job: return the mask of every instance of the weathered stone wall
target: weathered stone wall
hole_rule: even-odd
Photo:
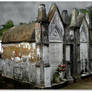
[[[40,62],[40,45],[36,45],[36,43],[32,43],[24,42],[26,43],[21,42],[23,43],[9,44],[4,44],[2,45],[3,51],[2,56],[2,60],[0,60],[0,70],[2,74],[2,76],[3,76],[17,80],[21,81],[22,82],[29,82],[29,83],[33,82],[37,84],[41,84],[40,83],[39,81],[41,80],[38,80],[40,76],[37,75],[40,74],[40,71],[37,71],[38,68],[36,66],[37,63],[39,66]]]
[[[29,62],[28,58],[25,58],[24,62],[17,62],[6,59],[7,60],[0,60],[0,71],[2,75],[3,76],[17,80],[21,81],[22,82],[28,82],[29,83],[34,82],[35,83],[37,78],[36,77],[36,68],[34,63]]]
[[[36,62],[37,54],[35,53],[40,53],[38,49],[40,48],[38,46],[36,50],[36,44],[34,43],[17,43],[15,44],[4,44],[2,45],[3,49],[2,58],[5,59],[10,59],[10,60],[15,57],[19,57],[20,58],[24,57],[28,57],[30,62]],[[40,56],[39,54],[38,57]]]
[[[80,69],[82,73],[88,72],[89,70],[89,33],[87,24],[85,19],[84,18],[80,28],[80,57],[81,67],[80,68],[82,69]]]
[[[80,57],[81,65],[81,69],[79,70],[84,70],[86,73],[86,69],[87,71],[89,66],[88,53],[88,44],[86,43],[81,43],[80,46]]]
[[[63,43],[64,29],[63,24],[60,18],[59,13],[57,10],[57,8],[55,12],[56,13],[54,13],[50,23],[49,26],[49,61],[51,68],[50,66],[51,74],[50,72],[52,83],[53,81],[54,75],[56,71],[59,64],[63,64]],[[64,78],[64,74],[62,72],[60,75],[61,79],[63,79]]]

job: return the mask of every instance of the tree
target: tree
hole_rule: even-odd
[[[87,6],[87,10],[91,20],[92,22],[92,6],[88,7]]]
[[[3,26],[4,29],[8,29],[14,26],[13,22],[14,21],[10,20],[6,22]]]
[[[87,11],[85,10],[87,9],[80,9],[81,12],[85,15]]]
[[[10,28],[14,26],[13,22],[14,21],[11,20],[7,21],[3,26],[2,24],[2,28],[0,30],[0,36],[2,36],[3,32],[5,32]]]

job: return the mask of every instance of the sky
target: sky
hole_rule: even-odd
[[[46,8],[46,10],[47,14],[49,10],[51,5],[53,2],[33,2],[32,1],[30,2],[0,2],[0,25],[4,24],[7,22],[5,21],[12,20],[14,23],[14,25],[17,25],[22,22],[24,23],[28,23],[32,21],[35,21],[37,17],[38,12],[38,8],[41,3],[45,4]],[[64,10],[68,10],[68,13],[71,13],[72,9],[75,8],[85,8],[92,5],[92,2],[54,2],[55,3],[56,3],[61,13],[63,9]]]

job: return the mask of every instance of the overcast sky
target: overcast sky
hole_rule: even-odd
[[[41,3],[47,4],[46,5],[46,7],[47,13],[50,7],[53,2],[5,2],[0,2],[0,25],[4,24],[7,20],[13,20],[14,24],[17,25],[21,22],[29,23],[30,22],[35,20],[37,16],[37,13],[38,7],[40,4]],[[65,9],[69,10],[70,13],[73,7],[74,8],[85,8],[92,5],[92,2],[54,2],[55,3],[56,3],[59,8],[59,9],[61,13],[63,9]]]

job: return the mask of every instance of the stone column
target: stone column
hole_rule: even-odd
[[[73,79],[71,75],[71,63],[68,62],[67,65],[68,70],[67,73],[67,78],[69,81],[73,81]]]
[[[69,47],[65,49],[66,54],[65,52],[66,56],[65,54],[66,57],[65,58],[67,66],[66,67],[66,78],[70,81],[74,80],[73,79],[71,75],[71,57],[70,53],[71,55],[70,51],[71,53],[70,45],[67,46]]]

